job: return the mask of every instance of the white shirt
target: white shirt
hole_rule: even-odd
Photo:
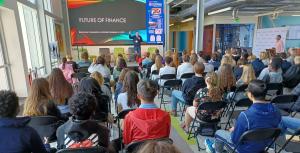
[[[122,106],[122,110],[131,109],[130,106],[129,108],[127,104],[128,98],[127,92],[123,93],[121,93],[118,95],[117,102],[119,104]],[[137,108],[136,104],[135,106],[131,107],[133,108]]]
[[[100,73],[101,73],[101,75],[105,78],[109,78],[110,80],[111,74],[110,76],[110,71],[107,67],[102,65],[103,64],[91,64],[89,68],[88,67],[88,72],[91,73],[92,73],[96,71]]]
[[[208,63],[203,63],[205,67],[205,68],[204,72],[207,73],[215,71],[214,70],[214,66],[212,64]]]
[[[176,69],[177,68],[173,67],[167,65],[165,66],[161,68],[160,67],[159,76],[161,76],[167,74],[176,74]],[[159,86],[160,84],[162,86],[165,82],[167,80],[160,80],[159,82]]]
[[[151,67],[151,73],[156,70],[157,70],[157,68],[156,64],[153,64]],[[157,76],[159,75],[152,75],[151,80],[155,80],[160,77]]]
[[[188,62],[186,62],[182,63],[179,67],[178,65],[177,74],[177,79],[181,79],[180,78],[182,74],[190,73],[194,73],[193,65],[192,64]]]

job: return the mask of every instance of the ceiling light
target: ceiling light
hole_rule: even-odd
[[[300,15],[291,15],[294,16],[298,16],[299,18]]]
[[[190,18],[185,19],[181,21],[183,23],[191,21],[195,20],[194,19],[194,17],[190,17]]]
[[[231,8],[233,7],[226,7],[228,8],[224,8],[219,10],[213,11],[208,13],[208,15],[211,15],[220,13],[225,12],[233,9]]]
[[[183,3],[187,1],[188,0],[183,0],[179,2],[172,6],[172,8],[176,7]]]
[[[175,24],[170,24],[169,27],[173,26]]]

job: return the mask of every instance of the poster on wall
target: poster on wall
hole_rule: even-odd
[[[281,39],[283,40],[285,46],[286,39],[287,35],[288,29],[287,27],[282,27],[278,28],[273,28],[257,29],[256,33],[256,37],[254,41],[253,54],[257,56],[259,56],[259,54],[261,51],[265,51],[267,49],[275,48],[276,38],[277,35],[281,35]]]
[[[164,0],[147,0],[146,5],[146,12],[147,30],[147,37],[148,43],[161,44],[163,44],[164,40]]]

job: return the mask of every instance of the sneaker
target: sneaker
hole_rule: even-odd
[[[206,148],[206,152],[209,153],[215,153],[215,149],[213,148],[214,142],[209,139],[205,139],[204,143]]]

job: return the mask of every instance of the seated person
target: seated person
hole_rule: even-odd
[[[182,127],[186,131],[188,131],[190,124],[194,118],[195,118],[197,113],[197,109],[200,104],[200,103],[209,102],[217,102],[221,100],[222,98],[222,94],[219,88],[218,87],[218,77],[216,73],[215,72],[211,72],[206,75],[205,80],[207,87],[203,88],[200,88],[197,92],[194,98],[193,105],[193,106],[188,107],[185,114],[185,121]],[[201,116],[198,116],[198,118],[204,121],[209,122],[219,117],[220,113],[216,112],[208,112],[204,111],[206,112],[200,112]]]
[[[92,63],[89,59],[89,57],[88,52],[85,52],[81,53],[81,60],[77,62],[78,67],[81,68],[88,68],[91,64]]]
[[[238,142],[243,133],[248,132],[246,131],[262,128],[277,128],[281,120],[281,115],[277,108],[270,103],[269,101],[265,101],[265,97],[267,93],[266,83],[260,80],[254,80],[249,83],[247,90],[247,94],[249,98],[254,103],[245,111],[241,112],[237,120],[234,128],[232,128],[228,131],[222,130],[218,130],[215,135],[215,139],[214,143],[208,139],[205,140],[205,144],[208,151],[211,152],[222,153],[224,150],[224,145],[226,144],[231,146],[235,146]],[[251,141],[252,142],[247,142],[239,145],[237,149],[238,152],[247,153],[257,153],[265,149],[270,141],[255,142]]]
[[[165,56],[165,63],[166,65],[164,67],[160,68],[159,73],[159,77],[166,74],[176,74],[176,68],[171,66],[172,62],[172,58],[167,56],[166,58]],[[158,83],[159,83],[160,86],[163,86],[165,81],[167,80],[161,79],[160,79]]]
[[[122,93],[123,86],[123,82],[126,74],[129,70],[128,68],[124,68],[121,72],[117,82],[116,84],[116,88],[114,94],[114,101],[117,102],[117,99],[120,93]]]
[[[74,71],[77,71],[78,70],[78,66],[76,62],[74,60],[73,62],[73,57],[71,55],[67,55],[66,57],[67,61],[66,63],[72,65]]]
[[[203,59],[203,63],[205,67],[205,68],[204,72],[207,73],[215,71],[214,70],[214,66],[213,65],[209,63],[210,59],[210,56],[209,55],[205,55]]]
[[[18,113],[19,109],[19,104],[17,95],[13,92],[9,91],[0,91],[0,136],[1,134],[0,141],[0,152],[21,153],[47,153],[43,143],[38,134],[35,130],[27,125],[31,119],[28,117],[16,117]]]
[[[260,76],[259,75],[261,72],[265,67],[264,63],[254,55],[250,56],[248,58],[249,63],[251,63],[256,75],[256,76]]]
[[[247,61],[243,59],[239,59],[237,62],[237,64],[234,68],[233,72],[236,79],[236,80],[240,79],[241,75],[242,77],[243,69],[243,65],[246,65],[248,62]]]
[[[150,57],[150,53],[148,52],[147,52],[145,53],[145,57],[142,61],[142,67],[143,67],[154,62],[152,60]]]
[[[95,72],[96,71],[102,74],[102,75],[105,79],[110,80],[111,74],[110,69],[107,67],[105,58],[102,56],[98,56],[96,60],[95,58],[94,61],[90,66],[88,69],[88,72],[91,73]]]
[[[291,108],[293,112],[294,111],[300,111],[300,95],[299,97],[300,93],[300,83],[298,83],[298,85],[292,90],[291,94],[299,96],[298,97],[298,98],[295,103],[290,103],[280,104],[276,104],[277,107],[284,110],[289,111],[290,111]]]
[[[288,60],[287,62],[287,54],[285,53],[281,53],[280,56],[282,58],[282,62],[281,67],[284,74],[292,65]]]
[[[113,77],[114,81],[115,81],[117,82],[122,70],[125,68],[127,68],[127,64],[124,58],[120,57],[118,57],[116,61],[116,65],[113,70]]]
[[[141,101],[141,105],[136,110],[132,111],[125,117],[124,122],[123,141],[125,145],[129,144],[132,142],[136,142],[150,139],[169,138],[171,125],[170,117],[169,113],[163,111],[157,107],[154,103],[154,99],[157,94],[158,89],[157,85],[154,81],[150,80],[142,80],[137,84],[138,92],[138,96]]]
[[[268,53],[265,51],[262,52],[261,51],[259,57],[260,55],[259,59],[262,61],[266,68],[268,66],[270,61]]]
[[[284,82],[283,80],[283,82],[284,86],[291,89],[297,86],[298,83],[300,83],[300,56],[296,56],[294,59],[294,63],[296,63],[290,67],[289,68],[284,74],[283,77]]]
[[[180,79],[182,74],[190,73],[194,73],[193,66],[189,61],[189,57],[188,55],[184,55],[182,56],[183,62],[182,64],[178,66],[177,73],[177,79]]]
[[[196,92],[201,88],[207,87],[206,86],[205,81],[203,77],[204,69],[205,69],[204,64],[200,62],[196,62],[194,65],[194,68],[195,76],[186,80],[183,85],[181,89],[182,89],[181,91],[177,90],[173,90],[172,93],[171,99],[172,109],[172,114],[175,116],[177,116],[177,103],[180,102],[186,103],[187,105],[191,106],[193,102]]]
[[[154,141],[156,140],[152,141],[146,142],[146,144],[141,147],[137,153],[181,153],[178,149],[174,144],[170,144],[169,142],[161,141]]]
[[[62,64],[59,65],[59,69],[62,71],[64,76],[67,81],[71,84],[75,83],[75,81],[72,77],[72,76],[75,72],[73,68],[73,65],[72,64],[68,64],[67,62],[67,58],[63,57],[62,60]]]
[[[100,146],[107,148],[109,144],[109,130],[105,127],[101,125],[94,120],[91,119],[96,110],[96,98],[92,94],[81,92],[72,96],[69,101],[69,105],[72,116],[69,120],[58,128],[56,133],[57,137],[57,149],[72,148],[87,148],[91,147]]]
[[[266,82],[267,83],[282,83],[283,80],[282,75],[282,71],[281,67],[282,59],[278,57],[273,57],[270,61],[270,65],[266,68],[263,69],[260,74],[258,78],[256,79],[261,80],[262,80]]]
[[[163,60],[162,56],[158,55],[157,54],[155,58],[155,62],[151,67],[151,75],[152,73],[151,78],[151,80],[155,80],[159,78],[158,74],[159,72],[160,68],[164,67],[163,66],[162,60]],[[156,74],[152,74],[154,72],[152,71],[157,71],[158,73]]]
[[[289,129],[290,132],[290,129],[293,133],[294,132],[299,129],[300,129],[300,120],[299,118],[295,118],[288,116],[282,116],[282,119],[279,127],[282,129],[282,133],[288,133],[287,129]]]
[[[109,101],[113,100],[112,99],[112,95],[111,91],[109,87],[109,85],[105,84],[104,85],[104,80],[103,76],[98,72],[97,71],[93,72],[90,76],[90,77],[95,79],[98,83],[99,84],[104,95],[108,96],[109,97]]]
[[[208,62],[214,66],[214,70],[217,70],[219,67],[221,63],[220,62],[218,59],[218,57],[217,53],[213,53],[210,61]]]

